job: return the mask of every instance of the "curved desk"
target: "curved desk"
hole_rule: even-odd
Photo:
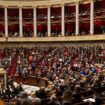
[[[23,76],[15,76],[15,81],[18,83],[23,83],[28,85],[42,87],[42,86],[47,87],[48,85],[48,81],[47,80],[43,78],[29,77],[28,77],[24,80]]]

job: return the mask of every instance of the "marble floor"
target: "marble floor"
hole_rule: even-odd
[[[29,94],[34,91],[39,90],[39,87],[35,86],[26,85],[22,85],[23,88],[25,92],[27,92]]]

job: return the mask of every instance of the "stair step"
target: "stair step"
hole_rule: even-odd
[[[12,60],[12,64],[13,64],[10,69],[9,71],[10,71],[9,75],[12,76],[14,75],[17,65],[17,61],[18,55],[15,55],[13,59]]]

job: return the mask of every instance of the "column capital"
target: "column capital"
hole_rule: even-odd
[[[73,4],[80,4],[80,2],[78,1]]]
[[[47,5],[47,9],[49,7],[51,7],[51,5]]]
[[[19,3],[18,8],[23,8],[22,4],[20,4]]]
[[[61,7],[66,5],[64,4],[66,3],[64,3],[60,4]]]
[[[37,5],[33,5],[32,8],[37,8]]]
[[[5,5],[2,7],[7,8],[8,8],[8,5]]]

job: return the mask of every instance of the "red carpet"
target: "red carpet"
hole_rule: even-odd
[[[17,64],[17,59],[18,55],[15,55],[13,59],[12,60],[12,64],[9,71],[9,75],[12,76],[13,76],[16,70]]]

